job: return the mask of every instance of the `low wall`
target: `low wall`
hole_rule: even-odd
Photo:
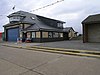
[[[41,38],[43,39],[38,38],[34,38],[33,37],[32,42],[48,42],[59,41],[63,41],[65,39],[61,38]]]

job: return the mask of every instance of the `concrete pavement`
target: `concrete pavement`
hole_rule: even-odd
[[[35,51],[20,49],[8,47],[2,46],[0,46],[0,75],[100,75],[100,59],[84,57],[67,55],[59,54],[49,53],[45,52]]]
[[[19,75],[19,74],[24,72],[28,70],[21,67],[11,63],[9,61],[2,59],[0,59],[0,75]]]
[[[92,47],[87,43],[88,50],[82,50],[83,48],[80,47],[81,40],[80,42],[80,40],[78,41],[71,41],[71,43],[67,43],[70,41],[62,41],[56,42],[42,43],[17,43],[19,44],[15,43],[10,43],[8,42],[3,44],[3,46],[11,47],[16,48],[26,49],[29,50],[33,50],[47,52],[57,53],[71,55],[84,56],[89,57],[100,58],[100,51],[98,50],[94,50],[93,51],[94,47],[98,46],[97,49],[99,49],[100,45],[99,47],[99,43],[94,43],[90,44],[94,46],[93,47],[92,50],[90,50],[88,49]],[[66,46],[70,45],[69,48],[70,46],[71,48],[71,44],[73,49],[68,48],[66,49],[67,48],[62,46],[62,45]],[[58,48],[54,48],[57,46],[61,46]],[[85,44],[82,43],[82,46],[83,44],[85,49]],[[75,46],[77,46],[75,45],[79,46],[76,48],[73,47]],[[79,47],[82,49],[78,49],[78,47]],[[48,46],[49,44],[49,48]],[[45,47],[46,46],[48,47]],[[64,48],[61,48],[62,47]]]
[[[29,46],[38,46],[45,47],[58,48],[72,49],[83,50],[96,51],[100,51],[100,43],[83,43],[82,40],[68,40],[66,41],[62,41],[52,42],[38,43],[21,43],[17,44],[16,42],[9,42],[1,43],[7,45],[20,46],[24,46],[22,47]]]
[[[100,43],[83,43],[83,41],[81,40],[66,40],[68,41],[64,41],[50,42],[40,44],[40,46],[46,47],[59,48],[72,49],[84,50],[95,51],[100,51]]]

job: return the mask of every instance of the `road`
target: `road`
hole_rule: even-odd
[[[26,50],[22,49],[12,48],[3,46],[2,47],[0,43],[0,75],[100,75],[100,59],[87,57],[75,56],[67,55],[52,53],[36,51]]]

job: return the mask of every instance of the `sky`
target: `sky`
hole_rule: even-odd
[[[87,17],[90,15],[99,14],[100,14],[100,0],[65,0],[56,4],[42,9],[32,12],[30,13],[36,14],[50,18],[51,18],[59,20],[66,22],[64,25],[64,27],[73,27],[73,29],[77,32],[82,33],[82,26],[81,22]],[[4,25],[8,23],[9,22],[9,18],[8,20],[7,15],[8,15],[14,12],[22,10],[22,11],[26,11],[29,12],[33,10],[44,6],[55,2],[57,1],[61,1],[59,0],[0,0],[0,32],[3,32],[4,31],[3,26]],[[12,9],[15,5],[15,9],[14,10]]]

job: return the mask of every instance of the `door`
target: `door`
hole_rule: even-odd
[[[19,36],[19,28],[11,28],[13,29],[8,29],[7,34],[8,39],[6,40],[11,41],[17,41],[17,39]]]
[[[90,24],[92,25],[88,25],[88,42],[100,42],[100,25],[96,24]]]
[[[63,34],[63,39],[65,40],[69,40],[68,34],[69,33],[65,32]]]

